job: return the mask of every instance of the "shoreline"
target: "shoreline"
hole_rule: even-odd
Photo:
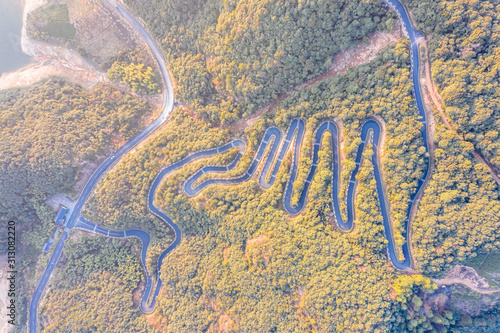
[[[61,46],[52,45],[30,38],[27,33],[27,25],[28,15],[35,10],[47,4],[48,0],[23,0],[23,14],[20,46],[23,53],[33,58],[33,62],[14,71],[2,74],[0,77],[0,90],[21,87],[25,87],[49,77],[54,76],[62,76],[89,89],[99,83],[107,81],[106,74],[95,69],[84,59],[76,52]]]
[[[21,34],[21,48],[22,52],[29,56],[36,57],[37,55],[31,53],[28,47],[28,39],[26,25],[27,27],[27,20],[28,14],[44,5],[46,0],[23,0],[23,14]]]

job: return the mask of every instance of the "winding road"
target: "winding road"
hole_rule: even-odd
[[[29,331],[32,333],[37,333],[37,314],[39,301],[57,262],[60,257],[69,233],[76,225],[81,216],[81,211],[92,189],[98,182],[102,175],[107,171],[109,167],[138,144],[147,138],[167,120],[174,106],[174,99],[173,86],[166,66],[166,62],[163,57],[161,52],[149,35],[136,20],[112,0],[104,0],[105,2],[134,27],[143,36],[155,59],[159,66],[165,88],[163,110],[160,116],[148,126],[126,143],[117,151],[105,160],[93,174],[85,186],[69,217],[67,217],[67,223],[51,257],[42,277],[30,303],[29,320]]]
[[[202,168],[184,183],[184,192],[192,197],[208,186],[216,184],[237,184],[248,180],[255,172],[264,155],[267,146],[273,141],[259,179],[260,187],[265,190],[272,186],[286,153],[294,145],[293,162],[283,200],[285,210],[292,215],[298,214],[304,207],[310,184],[316,172],[321,139],[326,131],[330,132],[333,151],[332,201],[337,222],[340,228],[345,231],[351,230],[353,225],[356,178],[368,135],[373,134],[373,154],[371,160],[373,165],[385,234],[388,241],[388,256],[394,266],[401,271],[411,267],[411,258],[407,241],[401,248],[404,258],[403,262],[399,260],[393,238],[381,171],[379,157],[380,124],[373,120],[368,120],[363,125],[361,133],[362,142],[358,147],[355,161],[356,166],[350,177],[347,189],[347,221],[343,221],[338,196],[340,189],[339,164],[338,129],[335,123],[330,121],[323,122],[315,132],[312,163],[305,185],[295,206],[291,204],[294,182],[297,176],[299,155],[305,127],[304,122],[300,119],[293,119],[282,143],[282,133],[278,128],[272,127],[267,130],[251,164],[245,174],[237,178],[225,179],[210,179],[194,186],[199,178],[206,173],[225,172],[234,168],[244,154],[247,145],[241,140],[235,140],[221,147],[195,153],[163,169],[153,182],[148,195],[148,210],[164,221],[174,230],[175,239],[159,257],[157,267],[157,282],[153,292],[153,280],[146,267],[145,259],[151,236],[143,230],[135,229],[120,231],[105,229],[87,220],[81,215],[81,211],[92,189],[112,164],[149,136],[166,121],[174,106],[173,87],[161,52],[144,28],[127,12],[112,0],[103,0],[139,32],[145,40],[158,63],[166,89],[162,114],[157,119],[104,161],[88,181],[68,219],[66,226],[31,301],[29,317],[29,330],[33,333],[37,333],[37,313],[39,301],[55,266],[60,257],[69,233],[74,228],[83,229],[109,237],[138,237],[142,243],[141,260],[146,273],[147,281],[140,307],[144,313],[151,313],[155,310],[156,298],[162,286],[161,269],[164,258],[180,244],[182,234],[180,229],[169,217],[154,206],[155,194],[164,177],[185,165],[198,159],[226,152],[235,147],[240,150],[233,161],[228,166],[207,166]],[[423,125],[422,135],[425,148],[429,152],[427,137],[427,122],[419,82],[419,69],[420,65],[417,38],[422,36],[418,31],[414,30],[404,6],[397,0],[385,0],[391,8],[395,10],[401,19],[407,35],[411,42],[412,76],[414,87],[414,95]],[[430,162],[427,158],[427,167],[424,177],[420,179],[408,205],[408,212],[403,235],[408,240],[409,217],[415,203],[414,199],[419,193],[429,173]]]

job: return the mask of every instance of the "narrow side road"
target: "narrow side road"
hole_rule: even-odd
[[[377,193],[380,206],[387,245],[388,256],[392,264],[399,270],[405,270],[411,268],[411,259],[407,241],[400,249],[404,256],[404,260],[399,260],[397,253],[398,249],[393,237],[393,233],[391,229],[390,214],[380,167],[379,154],[381,127],[377,121],[369,120],[364,123],[361,130],[361,143],[358,147],[355,160],[356,166],[350,176],[347,188],[347,221],[343,220],[339,201],[340,185],[340,164],[339,131],[336,123],[329,121],[323,122],[316,130],[314,136],[312,163],[303,189],[295,206],[291,202],[294,188],[293,184],[297,177],[300,151],[305,131],[305,122],[300,119],[293,119],[284,138],[278,128],[272,127],[266,131],[254,158],[245,174],[236,178],[224,179],[209,179],[194,187],[200,177],[205,174],[226,172],[233,169],[241,158],[245,150],[245,143],[239,139],[217,149],[217,154],[233,147],[238,147],[240,151],[232,162],[226,166],[207,166],[202,168],[186,181],[183,188],[186,194],[194,196],[201,192],[206,187],[217,184],[238,184],[250,179],[257,170],[262,160],[267,159],[259,177],[260,187],[265,190],[273,185],[283,161],[289,150],[293,150],[293,160],[283,199],[284,208],[290,215],[297,215],[305,208],[308,191],[317,171],[321,142],[324,134],[330,131],[333,160],[333,169],[331,198],[337,223],[340,229],[347,232],[352,230],[354,222],[356,177],[363,159],[363,154],[370,131],[373,135],[372,147],[373,153],[371,160],[374,168],[374,177],[376,181]],[[207,152],[200,152],[189,156],[186,160],[194,156],[207,156]],[[273,143],[266,158],[265,154],[268,145],[274,137]],[[408,229],[402,235],[407,239]],[[423,181],[419,181],[419,186],[423,186]],[[413,199],[410,204],[410,211],[413,204]]]
[[[444,279],[431,279],[433,282],[439,285],[457,285],[457,284],[465,286],[474,291],[481,294],[485,295],[489,295],[493,294],[500,293],[500,289],[494,289],[488,290],[480,289],[478,288],[469,281],[455,278],[451,279],[446,278]]]
[[[444,103],[441,97],[437,91],[436,87],[432,79],[431,71],[431,67],[427,41],[425,40],[421,43],[425,50],[425,54],[426,60],[424,64],[425,68],[426,86],[428,92],[435,107],[439,114],[440,118],[448,129],[457,133],[457,132],[453,127],[450,121],[449,121],[443,108]],[[475,150],[472,154],[479,162],[485,164],[489,169],[492,176],[500,186],[499,170],[494,166],[483,156],[479,152]]]

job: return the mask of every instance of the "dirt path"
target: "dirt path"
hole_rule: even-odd
[[[326,79],[339,75],[345,74],[349,68],[361,65],[369,62],[375,59],[378,53],[387,46],[392,45],[404,37],[401,26],[399,26],[389,33],[383,32],[377,32],[368,36],[370,42],[367,44],[358,45],[348,49],[340,51],[334,58],[330,69],[324,73],[313,78],[293,88],[270,103],[254,112],[249,116],[243,118],[228,126],[234,133],[242,133],[244,129],[252,125],[266,113],[274,111],[279,103],[289,97],[295,92],[300,91]]]
[[[453,267],[444,279],[430,279],[435,283],[439,285],[455,285],[457,284],[465,286],[476,292],[481,294],[488,295],[499,293],[500,289],[491,289],[487,281],[476,272],[476,270],[467,266],[457,265]]]
[[[499,174],[498,169],[494,166],[485,158],[477,151],[475,151],[472,153],[475,158],[482,163],[483,163],[488,166],[489,169],[491,174],[498,184],[500,185],[500,177],[497,175]]]
[[[432,279],[432,281],[439,285],[454,285],[459,284],[465,286],[478,293],[488,295],[498,293],[500,292],[500,289],[488,290],[480,289],[475,286],[470,282],[466,280],[456,279],[448,279],[444,278],[446,279]]]
[[[423,46],[425,50],[425,54],[426,60],[424,64],[425,70],[425,86],[430,97],[432,101],[439,113],[442,120],[449,129],[453,130],[451,125],[442,107],[444,103],[441,98],[436,89],[435,85],[432,80],[430,65],[430,60],[427,43],[426,39],[422,39],[419,46]]]
[[[451,123],[448,119],[443,108],[444,103],[441,98],[432,79],[430,65],[430,61],[427,43],[426,39],[422,39],[420,45],[424,47],[426,60],[424,64],[425,68],[425,87],[435,107],[439,113],[441,119],[448,129],[457,132],[453,128]],[[478,161],[488,166],[489,169],[492,176],[500,186],[500,180],[499,173],[498,169],[494,166],[476,150],[472,154]]]

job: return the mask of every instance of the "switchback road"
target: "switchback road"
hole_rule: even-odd
[[[289,214],[297,214],[303,209],[309,186],[316,171],[321,138],[325,131],[329,131],[332,135],[333,158],[332,201],[336,218],[341,229],[347,231],[352,228],[354,217],[354,191],[356,183],[355,177],[358,171],[369,131],[373,133],[373,152],[372,161],[374,168],[374,174],[377,184],[377,192],[384,223],[384,229],[388,244],[388,256],[394,266],[401,270],[411,268],[411,260],[407,241],[401,249],[405,260],[399,261],[396,253],[378,157],[378,151],[380,135],[380,125],[371,119],[363,124],[361,136],[362,142],[359,146],[356,157],[356,167],[349,180],[347,198],[347,221],[342,221],[338,196],[340,186],[339,171],[338,131],[334,122],[323,122],[316,131],[313,153],[313,162],[307,178],[306,185],[302,191],[297,206],[292,206],[291,201],[293,183],[297,176],[299,153],[304,131],[304,122],[299,119],[293,120],[288,131],[273,169],[269,172],[273,160],[281,141],[281,132],[274,127],[267,130],[253,161],[244,175],[234,179],[212,179],[205,181],[193,188],[193,184],[205,173],[229,171],[235,167],[245,151],[245,143],[238,139],[221,147],[192,154],[180,161],[163,169],[153,182],[148,195],[148,207],[151,212],[166,222],[174,230],[175,236],[174,242],[161,254],[158,260],[158,273],[156,286],[152,296],[152,278],[145,265],[145,256],[150,238],[146,232],[136,229],[124,231],[114,231],[102,228],[81,217],[81,210],[90,192],[104,172],[117,160],[152,133],[167,120],[174,105],[172,84],[162,54],[152,39],[136,20],[121,7],[112,0],[104,1],[133,26],[143,36],[157,61],[166,87],[164,109],[159,118],[129,141],[99,167],[90,179],[79,198],[32,299],[30,307],[30,332],[37,332],[37,314],[38,304],[50,276],[60,256],[69,232],[75,227],[84,229],[112,237],[138,237],[142,243],[141,260],[146,271],[147,282],[141,303],[141,310],[146,313],[154,311],[157,296],[162,284],[160,275],[163,259],[180,244],[182,235],[180,229],[169,217],[154,206],[155,193],[164,177],[175,170],[197,159],[225,152],[233,147],[241,149],[233,162],[226,166],[210,166],[202,168],[184,184],[184,190],[189,195],[194,195],[209,185],[218,184],[236,184],[248,180],[257,169],[269,140],[274,136],[273,143],[259,180],[261,187],[266,190],[273,184],[286,152],[290,149],[294,136],[295,141],[293,162],[284,196],[284,207]],[[414,30],[404,6],[397,0],[386,0],[389,6],[397,12],[403,24],[406,33],[411,42],[412,78],[414,86],[414,96],[423,125],[422,136],[426,151],[429,153],[427,137],[427,122],[420,88],[419,75],[420,60],[417,39],[422,36],[418,31]],[[408,240],[409,217],[414,205],[414,200],[421,190],[424,183],[429,174],[430,162],[427,158],[427,168],[410,199],[403,237]]]

